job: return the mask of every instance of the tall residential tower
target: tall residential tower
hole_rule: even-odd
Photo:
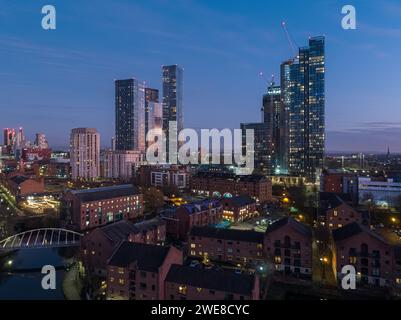
[[[115,128],[116,150],[133,150],[143,152],[145,151],[145,86],[136,79],[129,79],[125,80],[115,80]]]
[[[163,131],[166,136],[168,142],[169,136],[169,122],[173,121],[177,123],[177,127],[178,133],[184,128],[183,119],[183,69],[177,65],[173,65],[169,66],[162,66],[163,80]],[[168,155],[169,149],[169,144],[167,143],[166,150]]]
[[[72,173],[72,180],[93,180],[100,177],[100,135],[95,128],[77,128],[76,129],[72,129],[70,137],[70,157]]]
[[[281,77],[286,81],[284,84],[284,99],[286,105],[288,102],[289,166],[290,174],[305,176],[313,180],[319,175],[319,171],[323,168],[325,148],[325,37],[314,37],[309,39],[309,46],[300,48],[298,58],[291,63],[285,64],[281,67],[286,73]]]

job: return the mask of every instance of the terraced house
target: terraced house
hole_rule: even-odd
[[[263,244],[264,234],[256,231],[247,231],[226,229],[222,229],[207,227],[195,227],[191,229],[188,241],[189,246],[188,251],[191,257],[203,259],[209,259],[213,261],[227,263],[237,266],[244,267],[254,267],[260,263],[263,263]]]

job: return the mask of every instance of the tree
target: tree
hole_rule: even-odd
[[[175,185],[167,185],[169,186],[164,186],[162,189],[163,193],[168,197],[178,196],[180,192],[177,186]]]
[[[306,203],[306,195],[304,187],[297,187],[293,186],[288,189],[289,197],[290,195],[290,200],[294,203],[295,207],[300,208],[304,208]]]
[[[145,210],[146,213],[153,213],[164,206],[164,196],[163,192],[154,187],[150,187],[150,188],[144,190],[143,194],[144,198]]]
[[[401,195],[399,196],[395,199],[395,207],[398,212],[401,213]]]

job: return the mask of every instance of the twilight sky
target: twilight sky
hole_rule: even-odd
[[[293,55],[280,23],[284,19],[298,46],[306,45],[309,36],[322,34],[327,37],[326,60],[326,122],[328,151],[386,151],[388,145],[393,151],[401,152],[401,0],[353,0],[349,1],[327,0],[280,1],[264,0],[56,0],[49,1],[0,0],[0,128],[23,126],[31,141],[35,132],[45,132],[52,146],[67,146],[70,129],[74,127],[96,127],[102,135],[102,144],[108,146],[114,130],[114,79],[135,77],[147,82],[150,87],[161,88],[161,65],[178,63],[185,68],[184,80],[185,126],[193,128],[238,128],[241,122],[259,122],[262,96],[267,86],[258,75],[261,70],[269,76],[274,72],[279,79],[279,64]],[[57,11],[57,30],[47,32],[41,28],[41,7],[47,4],[55,4]],[[343,30],[341,8],[347,4],[355,5],[357,12],[357,30]]]

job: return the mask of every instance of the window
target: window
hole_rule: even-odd
[[[185,295],[187,294],[187,286],[179,286],[178,290],[180,294]]]

